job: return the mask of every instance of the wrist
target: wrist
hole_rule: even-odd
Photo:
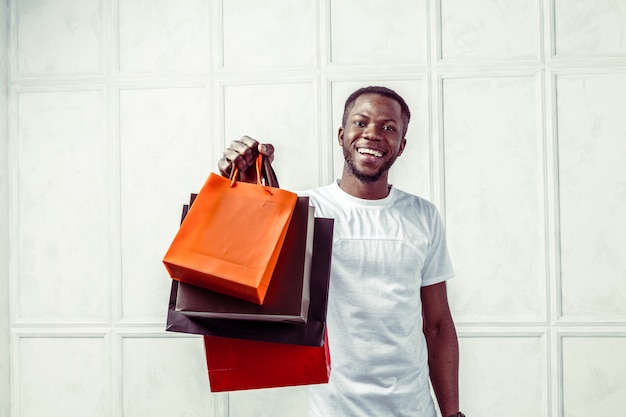
[[[458,412],[458,413],[448,416],[449,417],[465,417],[465,416],[462,412]]]

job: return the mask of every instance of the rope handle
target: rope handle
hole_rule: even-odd
[[[255,164],[257,181],[257,185],[261,186],[265,191],[272,195],[270,187],[278,188],[279,187],[275,172],[271,166],[270,162],[266,157],[259,153],[256,159]],[[233,166],[230,177],[230,186],[234,187],[238,181],[239,171],[237,167]]]

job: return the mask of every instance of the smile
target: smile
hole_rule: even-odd
[[[379,158],[383,156],[383,152],[376,150],[368,148],[357,148],[357,151],[361,154],[365,154],[372,155]]]

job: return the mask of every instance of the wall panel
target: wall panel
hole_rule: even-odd
[[[121,366],[118,376],[121,380],[119,382],[122,410],[120,415],[127,417],[146,416],[160,417],[177,416],[213,416],[213,397],[209,394],[208,382],[202,342],[199,337],[163,337],[159,334],[123,332],[118,335],[118,343],[120,347]]]
[[[571,333],[567,332],[560,335],[562,381],[564,381],[561,399],[562,403],[563,415],[570,417],[579,417],[593,415],[602,415],[619,414],[623,408],[626,391],[626,362],[622,353],[626,351],[626,334],[622,333],[609,334],[579,333]]]
[[[146,321],[162,323],[166,309],[171,281],[161,261],[178,229],[182,204],[188,202],[190,193],[199,191],[214,163],[210,157],[207,133],[209,126],[209,102],[207,89],[201,86],[154,88],[132,88],[119,90],[120,168],[121,242],[122,258],[121,265],[122,283],[121,287],[122,315],[125,321]]]
[[[503,60],[507,61],[525,59],[540,59],[541,55],[541,24],[540,3],[536,0],[482,0],[469,2],[461,0],[438,0],[437,4],[440,9],[441,28],[441,47],[440,58],[445,62],[457,60],[464,61],[469,63],[486,60]]]
[[[221,2],[222,65],[226,69],[234,70],[272,68],[280,67],[309,68],[315,65],[317,58],[317,9],[315,0],[275,0],[270,2],[250,0],[231,0]]]
[[[600,0],[590,2],[583,0],[552,0],[554,9],[555,41],[555,55],[560,58],[592,56],[596,57],[603,56],[626,55],[626,40],[624,36],[626,28],[626,6],[622,1]]]
[[[357,0],[329,0],[330,42],[330,62],[334,64],[347,65],[390,65],[423,64],[427,62],[428,23],[427,3],[423,1],[395,0],[386,3],[384,8],[376,1],[365,2]]]
[[[181,2],[169,0],[114,0],[117,4],[117,14],[118,27],[116,28],[118,69],[122,74],[145,73],[158,73],[203,72],[210,67],[210,40],[209,3],[202,0],[188,0]]]
[[[229,416],[279,417],[308,416],[308,406],[307,387],[288,387],[286,388],[279,388],[265,389],[250,391],[238,391],[229,394]]]
[[[103,9],[104,5],[102,0],[68,0],[42,1],[12,0],[12,11],[14,15],[14,30],[16,34],[12,43],[13,76],[40,76],[95,75],[103,73],[104,34]]]
[[[316,84],[315,80],[305,79],[289,82],[272,80],[265,83],[254,83],[228,84],[223,86],[224,104],[224,137],[219,139],[225,148],[231,141],[238,139],[245,135],[249,136],[263,143],[272,143],[275,147],[275,158],[273,165],[276,171],[281,187],[289,189],[306,189],[318,185],[320,177],[318,161],[308,156],[319,154],[319,135]]]
[[[461,354],[461,402],[467,415],[480,415],[495,416],[504,414],[521,417],[546,415],[548,407],[548,389],[546,367],[546,337],[540,333],[525,333],[509,334],[461,334],[460,342]],[[507,392],[506,396],[497,394]],[[471,380],[467,377],[471,374]]]
[[[29,335],[25,334],[16,336],[14,344],[14,376],[13,380],[14,396],[14,414],[23,417],[37,417],[43,415],[84,416],[105,417],[111,415],[110,371],[108,341],[105,336],[91,335],[50,334],[40,333]]]
[[[108,300],[110,251],[107,150],[104,131],[104,105],[102,91],[77,90],[73,91],[22,91],[15,96],[17,109],[16,168],[18,223],[18,273],[16,305],[16,319],[21,321],[106,322],[110,319]]]
[[[626,174],[623,168],[623,162],[626,157],[626,124],[622,110],[626,104],[626,72],[611,74],[559,74],[556,78],[559,173],[560,197],[561,313],[566,320],[601,320],[626,322],[626,307],[623,302],[626,297],[626,262],[623,256],[623,251],[626,233],[626,223],[623,214],[626,210]]]
[[[531,74],[525,76],[500,76],[473,78],[444,78],[442,84],[445,193],[445,212],[451,254],[460,279],[453,284],[454,308],[460,321],[527,322],[542,322],[547,319],[546,280],[546,249],[544,240],[546,229],[544,194],[543,149],[540,114],[541,102],[538,93],[538,77]]]
[[[10,415],[11,397],[10,373],[11,367],[10,340],[10,323],[9,308],[10,304],[9,285],[10,246],[9,237],[9,148],[8,144],[9,130],[9,89],[8,84],[9,62],[9,13],[8,0],[2,0],[0,4],[0,48],[0,307],[0,347],[0,415]]]

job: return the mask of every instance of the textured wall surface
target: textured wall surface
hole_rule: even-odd
[[[0,232],[0,296],[9,290],[9,302],[0,306],[0,335],[7,321],[10,338],[0,337],[0,409],[13,417],[63,416],[306,417],[307,387],[220,394],[209,393],[201,339],[163,331],[170,280],[160,261],[177,229],[181,207],[190,193],[198,190],[229,142],[245,134],[276,145],[275,167],[284,188],[301,189],[327,184],[341,174],[343,158],[336,140],[344,100],[354,88],[379,83],[395,89],[406,98],[413,112],[406,150],[390,174],[394,185],[434,201],[444,217],[457,278],[449,282],[450,300],[461,341],[461,406],[468,416],[571,417],[620,415],[626,396],[626,263],[623,253],[626,233],[626,117],[626,0],[182,0],[8,0],[0,15],[9,25],[5,44],[0,44],[0,77],[8,73],[0,103],[2,131],[0,187],[2,194]]]
[[[9,268],[8,199],[8,89],[8,32],[9,24],[8,1],[0,1],[0,54],[0,307],[0,393],[0,415],[10,415],[10,371],[11,367],[10,354],[9,291],[9,282],[8,278]]]

